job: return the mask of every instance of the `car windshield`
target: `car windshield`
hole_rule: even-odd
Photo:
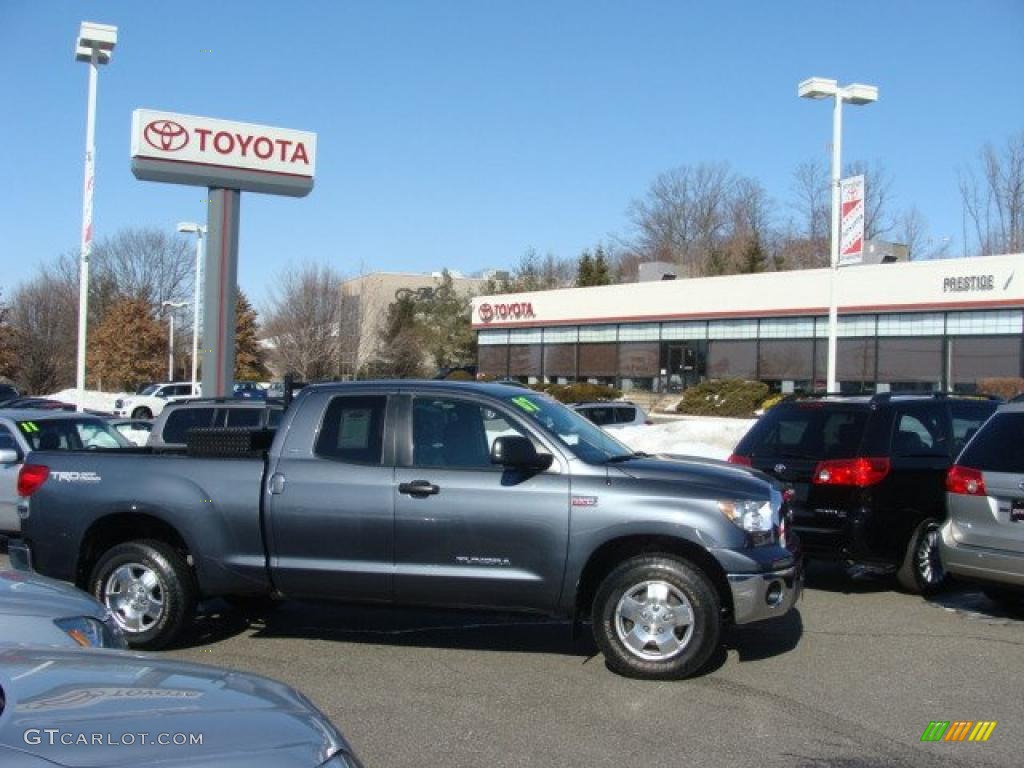
[[[154,394],[161,386],[157,384],[151,384],[143,389],[139,394],[143,396],[150,396]]]
[[[543,428],[576,457],[589,464],[600,464],[619,457],[631,456],[633,451],[582,416],[545,394],[525,391],[521,394],[509,395],[505,400]]]
[[[18,427],[25,439],[33,450],[117,449],[131,446],[127,441],[105,423],[98,419],[88,418],[70,418],[66,419],[47,419],[18,421]]]

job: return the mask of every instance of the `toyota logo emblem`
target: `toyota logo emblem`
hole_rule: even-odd
[[[779,463],[774,466],[774,472],[780,475],[785,472],[787,468],[785,464]]]
[[[491,322],[494,316],[494,307],[489,303],[484,303],[480,305],[478,312],[481,320],[485,323]]]
[[[145,139],[155,149],[174,152],[182,149],[188,144],[189,138],[187,131],[183,126],[176,122],[168,120],[155,120],[146,125],[144,132]]]

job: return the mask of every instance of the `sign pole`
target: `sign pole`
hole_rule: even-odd
[[[208,199],[208,231],[203,271],[204,277],[202,375],[202,393],[204,397],[229,397],[233,394],[236,320],[235,313],[238,257],[238,243],[241,193],[238,189],[210,188]]]
[[[838,324],[837,283],[839,264],[840,236],[840,185],[842,96],[838,92],[834,97],[831,181],[832,200],[830,264],[830,299],[829,304],[826,393],[839,392],[836,378],[837,360],[837,328]]]

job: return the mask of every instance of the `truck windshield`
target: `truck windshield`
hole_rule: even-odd
[[[605,463],[614,458],[633,455],[633,451],[585,418],[547,395],[533,392],[507,396],[505,400],[530,419],[540,425],[574,455],[586,463],[595,464]]]

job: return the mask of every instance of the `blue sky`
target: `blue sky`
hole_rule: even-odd
[[[95,225],[99,239],[129,225],[173,228],[177,220],[205,220],[204,190],[134,180],[129,169],[130,111],[145,107],[309,130],[319,133],[316,190],[306,199],[243,195],[239,282],[259,303],[283,264],[327,260],[344,273],[372,270],[474,270],[512,265],[528,247],[570,256],[604,238],[630,232],[626,210],[659,172],[684,163],[719,160],[763,182],[785,216],[794,166],[813,157],[828,157],[830,108],[796,98],[797,81],[815,75],[879,85],[880,102],[844,112],[844,160],[884,161],[893,178],[897,206],[919,205],[935,237],[952,237],[958,254],[962,221],[956,169],[972,161],[981,145],[1024,129],[1024,1],[961,2],[641,2],[462,1],[330,2],[326,0],[203,2],[0,0],[7,59],[4,90],[9,108],[0,128],[7,179],[0,206],[0,229],[5,239],[0,285],[5,294],[54,255],[78,247],[87,68],[73,60],[73,44],[80,20],[116,24],[120,35],[113,62],[100,70]]]

